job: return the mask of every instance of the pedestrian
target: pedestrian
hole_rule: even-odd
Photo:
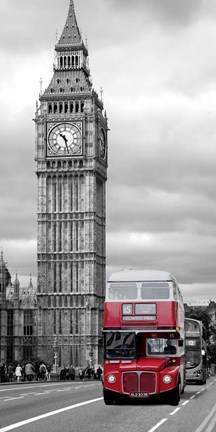
[[[49,365],[47,365],[47,380],[49,380],[50,382],[51,376],[51,366]]]
[[[81,381],[82,379],[83,381],[84,377],[85,370],[81,368],[79,370],[79,377]]]
[[[26,380],[25,368],[25,364],[23,364],[22,369],[22,373],[21,371],[22,376],[21,378],[23,382],[24,381]]]
[[[34,376],[35,370],[33,366],[29,361],[25,366],[25,375],[28,381],[32,381]]]
[[[102,372],[102,368],[99,366],[101,365],[99,365],[96,372],[97,378],[99,381],[101,378]]]
[[[22,368],[20,364],[18,363],[16,368],[15,370],[15,374],[17,382],[19,382],[22,374]]]
[[[43,363],[41,363],[39,369],[40,376],[41,380],[45,381],[47,378],[47,369],[45,364]]]
[[[92,371],[91,367],[88,365],[86,369],[86,374],[89,380],[91,379]]]
[[[72,364],[69,368],[69,377],[71,380],[75,380],[75,370]]]
[[[0,381],[1,383],[5,381],[5,370],[4,363],[1,362],[0,365]]]
[[[8,366],[8,378],[9,382],[13,382],[13,378],[14,368],[12,363],[11,362]]]

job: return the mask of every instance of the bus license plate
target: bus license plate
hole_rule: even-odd
[[[134,392],[129,394],[131,395],[129,396],[133,397],[137,397],[140,398],[138,397],[147,398],[149,397],[149,394],[145,392]]]

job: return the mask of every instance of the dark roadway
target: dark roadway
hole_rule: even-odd
[[[185,392],[182,396],[179,406],[175,407],[157,402],[148,401],[143,403],[136,401],[130,404],[107,406],[103,403],[101,382],[95,381],[56,382],[38,383],[28,383],[5,385],[0,385],[0,432],[6,432],[12,430],[19,432],[62,432],[106,432],[111,430],[115,432],[185,432],[216,432],[216,377],[210,377],[205,385],[201,386],[193,385],[186,386]]]

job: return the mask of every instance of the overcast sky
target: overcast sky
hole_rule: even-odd
[[[216,64],[216,2],[199,0],[75,0],[76,15],[84,40],[87,34],[91,73],[95,90],[99,92],[102,85],[104,102],[109,122],[109,160],[107,190],[107,272],[127,268],[152,268],[171,271],[179,282],[185,301],[216,299]],[[0,241],[13,281],[16,271],[22,284],[27,284],[30,272],[36,282],[36,239],[37,185],[34,161],[35,135],[33,119],[39,92],[39,81],[42,76],[44,89],[48,85],[53,73],[54,48],[57,29],[59,37],[66,21],[69,0],[0,0],[1,25],[0,30],[0,122],[1,129],[0,186]]]

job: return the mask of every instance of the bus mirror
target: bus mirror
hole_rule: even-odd
[[[181,339],[179,340],[178,341],[178,345],[179,347],[183,347],[183,340]]]

